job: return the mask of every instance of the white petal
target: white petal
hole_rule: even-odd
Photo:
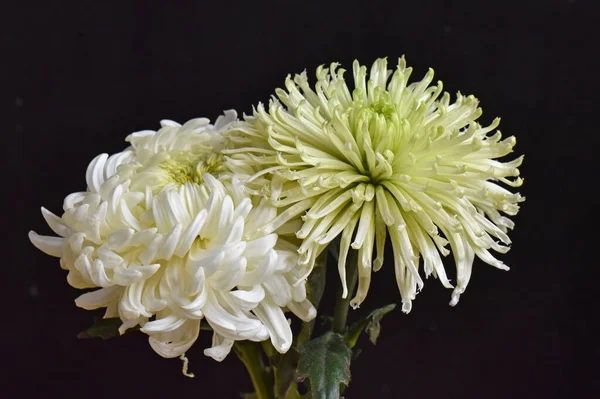
[[[263,283],[263,285],[266,289],[274,303],[279,306],[284,307],[292,300],[292,296],[291,287],[285,277],[279,274],[275,274]]]
[[[212,241],[213,245],[223,245],[226,243],[228,236],[227,232],[231,232],[232,219],[234,211],[233,206],[233,202],[230,196],[226,196],[221,203],[221,207],[215,228],[215,230],[210,232],[211,233]]]
[[[215,273],[219,268],[224,260],[225,256],[224,252],[219,248],[215,250],[206,251],[200,250],[189,252],[187,262],[191,268],[195,268],[200,266],[204,268],[204,272],[207,278],[208,277]]]
[[[199,128],[205,128],[210,124],[210,120],[206,118],[194,118],[184,123],[180,130],[181,131],[197,129],[201,130],[203,130]]]
[[[78,204],[85,199],[87,195],[90,195],[86,192],[77,192],[69,195],[64,199],[63,204],[63,209],[65,212],[69,209],[73,208]]]
[[[86,238],[85,234],[81,233],[75,233],[73,234],[67,238],[67,241],[71,250],[74,254],[79,254],[82,250],[84,239]]]
[[[230,232],[225,241],[225,244],[235,243],[241,240],[243,235],[245,225],[243,217],[240,216],[233,220],[235,220],[230,228]]]
[[[451,306],[455,306],[458,302],[461,294],[464,293],[470,279],[474,257],[474,253],[472,248],[461,234],[444,232],[450,242],[455,260],[457,272],[457,284],[453,291],[450,303]]]
[[[179,317],[176,315],[172,314],[163,318],[148,322],[142,327],[141,331],[146,333],[161,332],[167,332],[176,330],[180,327],[185,323],[185,319]]]
[[[156,132],[151,130],[145,130],[132,133],[126,137],[125,141],[130,142],[133,148],[137,150],[141,148],[146,142],[156,134]]]
[[[57,216],[43,207],[41,209],[44,218],[52,230],[58,235],[62,237],[66,237],[66,236],[70,235],[71,231],[67,226],[65,226],[61,219]]]
[[[158,251],[162,242],[163,236],[160,234],[156,234],[146,248],[142,252],[138,257],[140,261],[144,264],[148,264],[155,259]]]
[[[93,247],[84,247],[81,252],[77,258],[74,263],[75,268],[80,272],[82,277],[87,280],[93,282],[92,276],[93,272],[91,262],[89,257],[93,251]]]
[[[238,217],[242,217],[242,219],[246,220],[248,216],[252,209],[252,202],[249,197],[248,199],[247,197],[242,199],[238,205],[237,205],[233,215],[234,220],[238,218]]]
[[[132,237],[134,233],[134,230],[130,228],[123,228],[125,229],[120,229],[110,234],[107,238],[106,243],[108,248],[112,250],[121,250],[125,248],[129,245],[129,241]]]
[[[104,182],[104,165],[109,155],[104,153],[97,156],[92,160],[87,169],[86,174],[86,180],[88,188],[92,192],[99,193],[101,186]]]
[[[67,278],[67,282],[73,287],[78,289],[97,288],[97,286],[92,282],[83,278],[78,270],[73,269],[68,272]]]
[[[281,308],[272,302],[269,298],[265,298],[253,311],[256,315],[265,325],[268,329],[272,344],[279,353],[286,353],[289,349],[293,341],[293,337],[291,329]]]
[[[223,263],[218,271],[211,276],[210,279],[211,285],[217,289],[224,291],[229,291],[238,284],[243,277],[247,266],[247,262],[246,258],[242,257],[231,262]]]
[[[309,322],[315,318],[317,314],[316,308],[312,305],[308,299],[303,300],[305,301],[299,302],[295,302],[293,301],[287,304],[288,309],[292,312],[298,317],[305,322]]]
[[[254,233],[260,228],[271,222],[271,221],[277,217],[277,210],[274,206],[269,205],[267,201],[262,200],[259,206],[253,209],[249,214],[246,220],[246,233],[250,235]]]
[[[163,202],[165,211],[171,224],[176,225],[177,223],[181,223],[184,225],[188,225],[191,221],[191,217],[187,209],[186,210],[184,199],[175,191],[170,191],[166,193],[165,201]]]
[[[99,259],[95,259],[91,264],[91,270],[90,274],[91,278],[95,285],[102,287],[106,287],[114,285],[107,275],[104,266],[103,262]]]
[[[59,237],[42,236],[37,234],[33,231],[30,231],[28,236],[33,245],[43,252],[51,256],[58,257],[63,257],[63,247],[64,239]]]
[[[247,245],[245,241],[241,241],[233,244],[223,246],[222,248],[225,254],[223,261],[228,262],[234,261],[241,257],[244,257],[244,253],[246,249],[246,245]]]
[[[242,315],[234,315],[225,310],[219,303],[214,294],[211,294],[204,308],[204,311],[206,319],[214,330],[225,337],[236,340],[240,340],[247,339],[255,341],[262,341],[268,337],[268,332],[264,325],[258,320]]]
[[[120,265],[124,260],[121,256],[110,250],[106,246],[101,246],[97,251],[97,256],[103,263],[105,268],[114,268]]]
[[[179,127],[182,125],[177,122],[176,122],[172,120],[164,119],[160,121],[161,126],[164,127]]]
[[[250,290],[246,290],[240,289],[233,291],[229,293],[234,304],[245,311],[249,311],[256,307],[265,297],[265,292],[261,285],[256,285]]]
[[[145,308],[141,302],[144,285],[144,281],[138,281],[133,283],[126,288],[123,296],[119,304],[119,314],[122,320],[127,320],[137,319],[141,316],[149,317],[152,316]]]
[[[202,211],[198,213],[194,219],[188,226],[185,231],[181,235],[178,245],[174,253],[178,256],[183,258],[190,249],[194,240],[198,235],[203,226],[206,221],[207,216],[207,212],[204,208]]]
[[[150,313],[157,313],[165,309],[168,304],[166,300],[162,299],[157,296],[158,294],[155,288],[157,281],[154,279],[150,281],[144,281],[144,287],[141,298],[140,303],[142,307]]]
[[[172,358],[177,357],[186,352],[191,347],[198,337],[200,329],[200,321],[193,320],[195,321],[188,321],[176,330],[165,333],[152,334],[149,339],[149,343],[156,353],[165,358]]]
[[[246,273],[242,279],[239,283],[239,285],[246,286],[251,286],[263,283],[271,274],[275,270],[276,266],[277,256],[275,251],[270,251],[258,264],[252,266],[255,266],[253,270],[249,270],[250,268],[250,264],[248,265]]]
[[[159,264],[154,264],[145,266],[137,265],[129,266],[141,273],[141,278],[143,279],[147,279],[151,277],[160,269],[161,265]]]
[[[223,361],[230,352],[234,342],[234,340],[228,339],[219,335],[218,333],[214,332],[213,335],[212,347],[204,350],[204,354],[209,357],[210,357],[219,362]]]
[[[164,239],[163,244],[156,255],[156,259],[161,259],[170,260],[178,244],[180,236],[182,231],[182,224],[178,223],[166,236]]]
[[[111,155],[107,160],[104,166],[104,174],[103,176],[105,180],[107,180],[116,174],[116,170],[119,165],[127,161],[133,156],[132,151],[126,149],[125,151]]]
[[[190,319],[197,319],[203,317],[202,309],[203,309],[207,301],[208,295],[206,290],[202,290],[202,292],[192,301],[186,305],[181,305],[181,310],[182,308],[184,314]]]
[[[123,288],[116,286],[109,287],[103,288],[80,295],[75,301],[76,305],[81,308],[88,310],[92,310],[107,306],[112,303],[118,300],[123,292]]]
[[[159,229],[155,228],[148,228],[150,229],[141,230],[134,233],[129,242],[129,245],[134,247],[141,246],[145,246],[149,244],[157,233]]]
[[[144,230],[140,222],[131,212],[131,211],[127,205],[125,199],[121,199],[119,208],[120,210],[120,218],[123,223],[127,226],[137,231]]]
[[[292,295],[293,301],[298,302],[303,302],[306,298],[307,293],[306,290],[306,285],[307,284],[303,283],[295,286],[292,285]],[[289,282],[292,283],[294,282]]]
[[[236,111],[231,109],[232,110],[226,110],[224,111],[224,115],[220,115],[216,120],[214,124],[214,128],[217,132],[218,131],[225,129],[228,125],[237,120],[237,113]]]
[[[254,240],[248,242],[246,248],[244,255],[249,258],[262,258],[274,247],[276,242],[278,238],[277,234],[270,234],[265,236],[258,239]]]
[[[204,270],[199,263],[191,262],[188,260],[185,264],[185,268],[187,275],[187,286],[185,287],[187,295],[194,296],[198,294],[199,292],[204,290],[206,279]]]
[[[145,318],[141,317],[140,318],[129,320],[124,321],[118,329],[118,330],[121,336],[122,335],[129,329],[136,326],[142,322],[145,321]]]
[[[113,279],[114,283],[123,286],[127,286],[141,279],[143,275],[141,272],[133,268],[128,268],[125,262],[122,267],[120,266],[114,269],[114,274]]]

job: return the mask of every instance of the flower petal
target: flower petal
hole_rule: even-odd
[[[173,331],[152,334],[149,338],[149,343],[156,353],[165,358],[175,358],[186,352],[198,338],[200,329],[200,320],[193,320],[191,321],[187,321],[179,327]]]

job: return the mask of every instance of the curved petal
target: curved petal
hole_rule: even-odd
[[[96,193],[100,191],[100,187],[104,182],[104,167],[105,163],[108,158],[108,154],[104,153],[97,156],[92,160],[88,166],[86,173],[86,179],[87,185],[90,191]]]
[[[209,357],[210,357],[219,362],[223,361],[230,352],[234,342],[234,340],[226,338],[215,332],[213,332],[212,347],[204,350],[204,354]]]
[[[254,269],[246,272],[239,285],[246,286],[252,286],[257,284],[261,284],[267,278],[268,278],[276,267],[276,263],[277,257],[275,251],[270,251]]]
[[[168,332],[173,331],[177,329],[183,325],[187,321],[174,314],[167,315],[168,316],[158,319],[149,322],[144,325],[141,330],[146,333],[161,332]]]
[[[75,299],[75,304],[79,307],[88,310],[92,310],[104,307],[106,307],[112,303],[117,302],[124,290],[124,287],[112,286],[85,293]]]
[[[316,309],[308,299],[301,302],[297,302],[293,301],[287,304],[288,309],[303,321],[308,322],[312,320],[316,317],[317,313]]]
[[[286,353],[289,349],[292,343],[293,339],[292,331],[284,314],[282,309],[273,302],[267,297],[252,311],[267,328],[273,345],[279,353]]]
[[[229,312],[222,307],[214,293],[211,293],[207,302],[204,308],[205,317],[208,322],[215,331],[227,338],[238,340],[248,339],[256,341],[262,341],[268,337],[268,332],[264,325],[257,319],[251,318],[241,313],[235,315]]]
[[[200,320],[190,320],[192,321],[187,321],[175,330],[163,333],[152,334],[149,338],[149,343],[150,345],[156,353],[165,358],[175,358],[186,352],[198,338],[200,329]]]
[[[266,289],[274,303],[279,306],[284,307],[292,300],[292,292],[290,284],[287,281],[283,275],[279,274],[275,274],[263,283],[263,285]]]
[[[30,231],[28,236],[33,245],[43,252],[51,256],[58,257],[62,257],[63,253],[63,247],[64,239],[59,237],[43,236],[38,234],[33,231]]]
[[[231,262],[223,263],[218,271],[210,277],[210,282],[213,287],[225,292],[229,291],[237,285],[243,277],[246,270],[247,262],[246,258],[242,257]]]
[[[41,211],[43,216],[45,220],[51,229],[58,235],[63,238],[71,234],[71,230],[66,226],[65,226],[61,219],[57,216],[42,206]]]
[[[264,257],[269,251],[273,249],[278,238],[277,234],[272,233],[258,239],[247,242],[246,249],[244,253],[245,257],[256,259],[260,259]]]
[[[253,309],[264,299],[265,295],[265,291],[261,285],[255,285],[249,290],[240,289],[230,292],[231,299],[236,306],[245,311],[249,311]]]

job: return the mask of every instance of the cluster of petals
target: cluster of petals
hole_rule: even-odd
[[[410,312],[414,298],[424,283],[421,275],[437,277],[445,287],[453,288],[451,305],[455,305],[469,282],[475,257],[500,269],[509,269],[489,251],[506,253],[511,242],[507,234],[514,224],[508,217],[516,214],[524,198],[504,188],[501,184],[517,187],[522,184],[518,169],[524,157],[505,162],[497,160],[511,153],[516,141],[514,137],[503,138],[497,129],[499,118],[483,128],[477,121],[482,112],[475,97],[458,94],[454,103],[439,82],[432,86],[433,70],[429,70],[421,80],[409,83],[412,68],[407,67],[404,58],[400,58],[396,70],[388,70],[386,58],[375,61],[370,70],[355,61],[353,65],[353,89],[349,88],[338,64],[317,68],[315,88],[309,85],[306,72],[286,79],[285,89],[278,89],[267,107],[260,103],[252,114],[236,125],[231,135],[237,137],[242,149],[228,149],[224,152],[239,163],[260,165],[260,171],[246,179],[247,186],[261,187],[266,175],[270,181],[266,194],[273,205],[283,211],[261,230],[267,235],[299,216],[304,221],[296,236],[303,240],[299,250],[302,275],[310,272],[319,253],[335,239],[339,239],[339,272],[346,297],[346,260],[350,248],[358,251],[358,289],[350,304],[357,307],[366,299],[371,279],[371,271],[382,268],[386,241],[391,242],[397,283],[403,301],[403,311]],[[452,286],[441,258],[453,253],[457,281]]]
[[[298,246],[278,235],[274,229],[265,234],[264,226],[277,218],[279,210],[266,200],[250,195],[238,179],[248,173],[245,164],[229,163],[223,152],[229,141],[222,135],[236,119],[235,111],[228,111],[212,125],[206,118],[193,119],[183,125],[167,120],[161,121],[161,130],[136,132],[128,136],[129,147],[115,155],[100,154],[90,164],[86,173],[87,190],[66,196],[60,217],[43,208],[41,213],[56,236],[43,236],[31,231],[29,236],[34,245],[47,254],[60,258],[60,266],[68,272],[67,281],[77,289],[94,289],[78,297],[75,304],[86,309],[106,308],[105,317],[118,317],[122,320],[121,333],[138,324],[149,337],[150,346],[163,357],[174,357],[185,353],[198,338],[202,319],[214,330],[212,347],[205,350],[205,354],[220,361],[227,355],[236,340],[264,341],[269,338],[278,352],[286,352],[294,339],[285,312],[289,310],[306,322],[315,317],[316,311],[307,298],[304,278],[298,270]]]

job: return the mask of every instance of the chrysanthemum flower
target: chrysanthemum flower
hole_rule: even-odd
[[[294,269],[298,262],[297,246],[282,240],[275,233],[257,234],[263,224],[268,223],[277,216],[277,209],[263,201],[253,200],[240,185],[220,151],[226,142],[221,134],[236,118],[235,112],[229,111],[213,125],[203,118],[191,120],[182,126],[172,121],[163,121],[161,130],[133,133],[127,139],[132,146],[112,156],[100,155],[91,162],[87,171],[87,191],[71,194],[64,200],[64,213],[61,218],[42,208],[43,216],[58,237],[41,236],[32,231],[29,236],[34,245],[46,253],[60,258],[61,267],[69,271],[68,282],[75,288],[102,288],[80,295],[75,304],[86,309],[107,308],[105,317],[121,317],[121,332],[135,325],[141,325],[155,351],[165,357],[177,357],[188,350],[198,337],[201,319],[205,318],[214,331],[212,348],[206,349],[205,354],[220,361],[228,354],[235,340],[261,341],[270,338],[275,348],[281,352],[287,351],[292,343],[292,335],[284,310],[288,309],[304,320],[311,320],[317,312],[306,298],[305,286]]]
[[[447,287],[451,288],[440,255],[449,255],[448,243],[456,262],[457,276],[450,305],[455,305],[468,284],[475,255],[490,265],[506,270],[509,268],[491,254],[489,250],[505,253],[510,243],[506,230],[513,227],[513,222],[500,214],[515,215],[524,198],[501,187],[499,182],[515,187],[522,185],[518,169],[523,157],[505,163],[495,160],[512,152],[516,140],[512,136],[502,140],[499,130],[488,136],[499,124],[498,118],[485,128],[475,122],[481,114],[476,97],[458,94],[455,102],[451,103],[449,93],[442,94],[442,82],[432,87],[433,69],[429,71],[422,80],[407,84],[412,71],[401,57],[395,71],[388,71],[386,59],[375,60],[367,79],[367,68],[355,61],[353,66],[354,90],[348,87],[343,76],[345,71],[333,63],[330,68],[318,67],[315,90],[309,86],[305,72],[285,81],[286,90],[278,89],[267,110],[261,103],[252,115],[237,127],[236,135],[246,139],[244,150],[228,150],[227,155],[241,162],[259,161],[266,168],[254,176],[272,175],[270,196],[274,206],[286,208],[277,218],[263,228],[264,234],[272,231],[301,213],[305,223],[296,235],[304,240],[300,248],[301,260],[309,272],[316,256],[326,245],[340,235],[339,271],[346,297],[345,261],[350,247],[358,250],[359,286],[351,303],[355,308],[365,299],[370,283],[372,266],[375,271],[383,266],[384,247],[388,234],[392,244],[396,277],[405,312],[409,312],[416,294],[424,284],[419,272],[421,257],[425,276],[434,275]],[[378,256],[373,262],[374,247]]]

